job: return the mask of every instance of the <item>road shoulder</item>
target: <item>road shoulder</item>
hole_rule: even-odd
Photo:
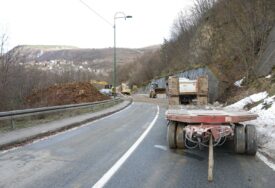
[[[122,110],[131,105],[132,101],[131,101],[126,100],[121,103],[110,108],[106,109],[93,113],[89,113],[73,117],[68,118],[47,123],[32,127],[28,128],[21,129],[10,132],[4,133],[0,133],[0,150],[4,150],[30,143],[37,139],[39,139],[48,136],[76,127],[80,126],[84,124],[95,120],[112,114]]]

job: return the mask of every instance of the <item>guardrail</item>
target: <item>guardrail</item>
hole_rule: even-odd
[[[57,106],[46,107],[29,109],[20,110],[8,111],[4,112],[0,112],[0,121],[3,120],[9,120],[11,121],[11,125],[12,129],[14,127],[13,122],[14,119],[21,117],[38,115],[43,114],[58,112],[68,110],[73,110],[83,108],[92,108],[97,106],[101,106],[118,103],[119,102],[123,100],[120,98],[116,98],[114,99],[113,99],[101,101],[89,103],[74,104]]]

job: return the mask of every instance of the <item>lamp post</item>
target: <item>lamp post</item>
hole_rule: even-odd
[[[128,15],[127,15],[123,12],[116,12],[114,15],[114,23],[113,27],[114,31],[114,52],[113,59],[114,57],[113,62],[113,92],[115,98],[116,95],[116,19],[124,18],[126,20],[128,18],[132,18],[132,16]]]

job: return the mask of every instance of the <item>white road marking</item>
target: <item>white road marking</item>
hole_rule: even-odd
[[[154,147],[162,150],[167,151],[169,149],[165,146],[161,145],[154,145]]]
[[[98,180],[96,184],[94,184],[92,188],[100,188],[104,186],[112,177],[119,169],[131,155],[144,139],[155,124],[157,119],[159,115],[159,106],[157,106],[157,112],[153,120],[150,124],[149,126],[138,139],[127,151],[109,170]]]
[[[275,171],[275,164],[269,160],[268,159],[268,158],[264,156],[264,155],[259,152],[256,153],[256,154],[259,159],[260,159],[268,166],[274,171]]]
[[[129,108],[133,105],[134,105],[134,103],[133,101],[130,105],[123,109],[119,111],[114,113],[98,119],[92,121],[82,125],[74,128],[74,129],[78,129],[78,128],[86,126],[91,124],[92,123],[99,122],[97,121],[103,120],[118,114],[123,112]]]

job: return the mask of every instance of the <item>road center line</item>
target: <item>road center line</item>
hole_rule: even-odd
[[[144,139],[155,124],[157,119],[159,115],[159,106],[157,106],[157,112],[153,120],[150,124],[149,126],[138,139],[127,151],[109,170],[98,180],[96,184],[94,184],[92,188],[100,188],[104,186],[112,177],[125,162],[131,155],[139,145]]]

